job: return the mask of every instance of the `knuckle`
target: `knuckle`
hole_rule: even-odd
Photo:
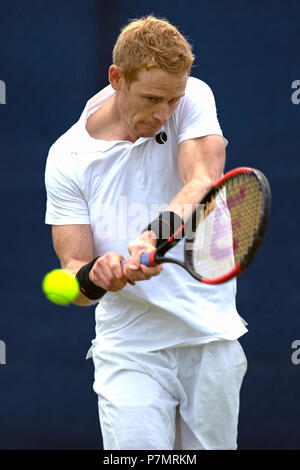
[[[97,270],[102,269],[103,265],[104,266],[106,259],[106,255],[105,255],[102,257],[98,258],[94,265],[92,269]]]
[[[126,278],[123,272],[119,273],[117,273],[116,278],[118,281],[122,282],[126,282]]]
[[[89,277],[91,281],[95,284],[97,284],[99,281],[99,277],[96,271],[92,269],[90,272]]]

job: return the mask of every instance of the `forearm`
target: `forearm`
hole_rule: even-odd
[[[187,183],[186,183],[169,204],[165,210],[175,212],[185,221],[189,218],[196,206],[210,189],[213,185],[213,181],[207,177],[207,179],[193,178]]]
[[[166,210],[175,212],[185,221],[188,219],[196,205],[200,202],[205,195],[213,186],[216,181],[221,177],[224,170],[225,162],[225,146],[222,137],[213,135],[203,137],[182,142],[179,147],[178,160],[178,165],[179,173],[183,186],[179,192],[173,199]]]

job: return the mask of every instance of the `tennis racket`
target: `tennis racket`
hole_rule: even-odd
[[[203,283],[210,284],[218,284],[226,282],[242,273],[251,263],[256,255],[265,235],[269,218],[271,205],[271,191],[267,178],[259,170],[246,167],[241,167],[230,171],[223,176],[197,205],[195,210],[187,221],[179,230],[156,249],[141,255],[141,263],[147,266],[154,266],[161,263],[174,263],[182,267],[194,278]],[[184,261],[166,256],[167,252],[184,237]]]

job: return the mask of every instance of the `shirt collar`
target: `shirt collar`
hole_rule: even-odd
[[[138,138],[135,142],[117,140],[109,141],[97,139],[91,137],[86,128],[86,124],[88,117],[92,114],[104,104],[114,93],[114,89],[109,85],[103,89],[87,101],[86,105],[82,113],[78,122],[81,129],[82,140],[81,140],[84,147],[88,141],[90,147],[91,147],[96,151],[106,152],[116,145],[127,145],[132,147],[136,147],[151,139],[155,137],[142,137]],[[164,125],[159,131],[160,132],[164,129]]]

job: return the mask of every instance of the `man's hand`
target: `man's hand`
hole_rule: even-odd
[[[148,231],[143,233],[134,241],[129,244],[128,250],[131,256],[130,260],[124,265],[123,270],[127,278],[132,281],[137,281],[150,279],[151,277],[159,274],[163,269],[161,265],[153,266],[155,267],[147,267],[141,264],[140,263],[140,258],[143,253],[155,250],[156,248],[156,238],[155,233],[151,231]]]
[[[124,257],[117,253],[113,252],[109,252],[103,256],[98,258],[94,264],[89,274],[89,278],[94,284],[107,290],[115,292],[121,290],[126,284],[128,281],[132,286],[134,283],[131,279],[127,278],[121,267],[121,262],[126,261]]]

